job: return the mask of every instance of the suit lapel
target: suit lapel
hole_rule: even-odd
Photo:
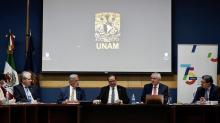
[[[33,87],[29,87],[30,92],[33,98],[34,98],[34,93],[33,95],[34,92]]]
[[[69,99],[70,97],[70,86],[67,86],[66,91],[66,99]]]
[[[122,99],[122,90],[120,86],[117,86],[118,95],[119,99]]]
[[[22,84],[20,84],[20,89],[22,96],[26,98],[27,100],[26,94],[24,88]]]
[[[159,82],[158,94],[159,95],[163,94],[162,93],[161,90],[162,92],[162,86]]]
[[[149,89],[147,90],[149,90],[148,94],[151,95],[152,94],[152,90],[153,86],[154,85],[150,84]]]
[[[110,86],[107,86],[106,89],[105,96],[103,97],[107,97],[106,100],[107,101],[108,101],[109,95]]]
[[[210,99],[211,98],[212,99],[214,92],[214,86],[212,85],[210,89],[209,98]]]
[[[80,99],[80,91],[78,87],[76,89],[76,97],[79,101]]]

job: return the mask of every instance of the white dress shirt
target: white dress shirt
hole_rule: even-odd
[[[77,100],[76,95],[76,89],[74,89],[71,85],[70,88],[69,99],[71,102],[72,92],[74,91],[73,95],[74,94],[73,96],[73,100],[76,101]]]
[[[156,95],[158,95],[159,87],[159,83],[157,84],[155,90],[156,88]],[[154,92],[154,84],[152,87],[152,93],[151,93],[153,96]]]
[[[114,87],[109,86],[109,89],[108,102],[106,103],[111,104],[112,94],[112,88]],[[114,95],[115,93],[114,98],[115,96],[114,101],[114,102],[118,100],[119,100],[118,92],[117,87],[116,85],[114,88]]]

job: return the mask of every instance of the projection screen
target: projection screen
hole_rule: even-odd
[[[171,72],[171,0],[43,0],[43,20],[42,71],[44,72],[122,72]]]

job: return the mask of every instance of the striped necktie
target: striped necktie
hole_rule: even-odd
[[[74,99],[75,92],[73,87],[72,89],[71,97],[71,101],[75,100]]]
[[[112,105],[113,104],[115,100],[115,94],[114,87],[110,87],[112,88],[111,101]]]
[[[31,102],[32,100],[31,94],[28,87],[25,87],[25,91],[28,102]]]

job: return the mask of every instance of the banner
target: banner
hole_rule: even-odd
[[[191,103],[194,97],[195,93],[197,89],[200,85],[201,77],[204,75],[211,75],[213,78],[215,86],[217,83],[217,66],[218,58],[217,60],[218,52],[218,45],[200,44],[179,44],[178,47],[178,64],[177,68],[178,70],[177,91],[177,102],[180,103]]]

